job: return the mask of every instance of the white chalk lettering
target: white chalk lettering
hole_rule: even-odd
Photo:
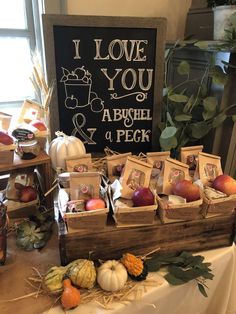
[[[139,80],[139,85],[142,90],[147,91],[151,88],[153,75],[153,69],[138,69],[139,75],[138,74]],[[144,84],[144,80],[143,75],[145,71],[148,73],[147,85],[145,87]]]
[[[119,143],[121,142],[121,136],[122,138],[125,134],[125,130],[118,130],[120,129],[116,130],[117,135],[117,139],[116,142]]]
[[[132,90],[135,86],[137,82],[137,77],[136,73],[134,69],[128,68],[130,69],[127,69],[123,72],[121,80],[122,86],[127,90]],[[130,73],[132,77],[131,80],[132,82],[130,87],[128,87],[126,82],[126,78],[129,73]]]
[[[118,143],[123,142],[137,142],[135,143],[144,142],[150,142],[150,138],[151,130],[140,129],[134,130],[130,130],[132,129],[126,130],[119,129],[117,130],[116,131],[117,138],[116,142]]]
[[[130,90],[134,89],[137,85],[142,90],[147,91],[151,88],[152,84],[153,74],[153,69],[137,69],[137,70],[130,68],[126,69],[125,69],[121,75],[121,79],[120,77],[122,87],[126,90]],[[116,73],[112,76],[108,74],[108,69],[106,68],[101,68],[101,70],[109,82],[109,85],[108,90],[114,90],[114,80],[117,80],[119,73],[122,72],[122,69],[115,69]],[[146,86],[144,86],[144,76],[145,70],[147,73],[147,77],[146,82],[147,80]],[[127,85],[127,76],[131,76],[130,80],[130,86]]]
[[[112,41],[109,45],[108,50],[110,57],[114,60],[120,60],[124,54],[124,47],[121,40],[116,39]],[[118,51],[118,55],[116,56],[114,55],[114,51],[116,50]],[[117,50],[116,48],[115,50],[115,46],[118,46]]]
[[[104,109],[103,114],[103,116],[102,121],[104,122],[108,121],[106,122],[112,122],[112,120],[110,114],[109,109]]]
[[[101,57],[100,51],[102,40],[103,39],[94,39],[96,47],[96,57],[95,55],[94,60],[107,60],[109,59],[109,55],[105,56],[106,57]]]
[[[80,55],[79,51],[80,53],[80,40],[76,39],[74,40],[73,40],[75,47],[75,54],[74,59],[81,59]]]
[[[108,54],[105,56],[101,56],[101,51],[103,39],[94,39],[96,50],[96,54],[94,58],[94,60],[119,60],[123,58],[124,57],[126,61],[130,62],[131,61],[146,61],[147,57],[144,53],[145,48],[144,50],[143,44],[148,46],[148,41],[146,40],[125,40],[115,39],[110,42],[107,48],[107,50]]]
[[[128,128],[134,125],[134,121],[151,121],[152,119],[151,114],[151,110],[149,109],[133,109],[135,108],[123,109],[116,108],[109,111],[109,109],[104,109],[104,111],[102,121],[105,122],[114,122],[123,121],[124,126]]]
[[[139,56],[141,55],[139,54],[144,52],[144,48],[140,48],[140,44],[143,43],[147,45],[148,45],[148,41],[146,40],[137,40],[136,43],[137,43],[137,47],[136,56],[133,61],[146,61],[146,55],[144,55],[143,57]]]
[[[119,73],[120,71],[121,73],[122,69],[115,69],[116,72],[114,76],[113,77],[109,77],[107,73],[107,69],[103,68],[101,68],[101,70],[109,81],[109,86],[108,90],[114,90],[114,80]]]
[[[105,134],[105,135],[106,140],[110,140],[108,141],[113,142],[112,135],[111,131],[107,131]]]

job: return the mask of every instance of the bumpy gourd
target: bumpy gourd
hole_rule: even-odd
[[[64,309],[67,310],[72,309],[78,306],[80,302],[80,291],[76,288],[71,285],[71,280],[67,278],[63,280],[63,287],[64,289],[61,298],[61,303]]]
[[[96,270],[93,261],[92,261],[85,259],[79,259],[74,261],[67,266],[67,274],[69,278],[70,278],[73,284],[79,287],[84,288],[90,289],[91,288],[95,285],[96,277]]]
[[[125,267],[126,268],[129,275],[133,280],[141,281],[146,279],[148,272],[147,266],[143,261],[141,258],[139,258],[132,254],[128,253],[125,253],[121,259],[121,262]]]
[[[57,138],[53,139],[49,146],[49,156],[50,156],[53,169],[56,170],[59,168],[65,170],[66,170],[66,165],[65,158],[67,157],[74,156],[78,156],[86,153],[85,147],[82,141],[76,137],[74,136],[69,136],[60,131],[56,132]]]
[[[128,278],[128,275],[126,270],[124,266],[119,262],[115,260],[109,260],[102,264],[97,270],[97,281],[101,288],[106,291],[113,291],[111,292],[117,291],[124,287],[125,284]]]
[[[63,282],[62,284],[63,278],[67,270],[67,269],[68,268],[60,266],[62,267],[52,266],[47,272],[43,280],[43,286],[47,292],[54,294],[61,292],[63,288]]]

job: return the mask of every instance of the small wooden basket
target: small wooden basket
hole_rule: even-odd
[[[127,207],[123,207],[115,206],[115,205],[112,199],[111,201],[113,213],[113,217],[115,221],[117,227],[133,227],[142,226],[153,225],[155,221],[156,215],[156,211],[158,206],[155,197],[155,205],[136,207],[131,207],[131,206],[127,204]]]
[[[106,225],[107,220],[108,208],[103,208],[105,209],[100,209],[92,211],[81,212],[77,213],[65,213],[64,216],[65,221],[66,221],[68,232],[69,233],[77,232],[80,229],[100,229],[105,227]]]
[[[66,210],[67,202],[69,198],[69,193],[67,198],[65,193],[68,193],[68,190],[64,189],[60,189],[58,195],[58,204],[60,212],[64,221],[66,222],[68,233],[71,233],[78,232],[78,230],[87,229],[101,229],[105,227],[107,222],[108,215],[109,209],[109,205],[108,198],[104,197],[104,194],[103,197],[105,200],[106,204],[106,208],[98,209],[99,210],[88,211],[73,213],[67,213]]]
[[[223,215],[232,213],[236,208],[236,194],[232,194],[234,195],[230,195],[230,196],[217,199],[210,199],[205,196],[203,198],[203,204],[202,206],[204,211],[206,211],[207,215],[207,217],[215,215]]]
[[[202,209],[202,205],[203,201],[202,199],[195,201],[183,204],[172,205],[168,204],[168,206],[159,196],[157,197],[159,206],[158,211],[159,216],[162,223],[171,223],[185,221],[195,220],[199,219],[203,219],[206,215],[205,211]]]

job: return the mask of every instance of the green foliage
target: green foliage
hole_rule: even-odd
[[[39,249],[44,247],[51,235],[53,222],[53,218],[52,214],[47,212],[45,213],[38,212],[37,215],[31,217],[29,221],[24,221],[17,225],[16,234],[16,240],[17,246],[27,251],[30,251],[34,249]]]
[[[182,42],[177,41],[173,47],[166,50],[165,57],[165,73],[163,99],[163,105],[164,111],[163,115],[164,125],[161,130],[159,141],[162,150],[171,150],[178,153],[180,149],[188,143],[192,143],[200,140],[208,134],[213,129],[221,125],[229,116],[227,112],[232,106],[220,110],[220,105],[215,97],[207,95],[207,80],[210,76],[214,84],[223,85],[227,84],[228,78],[227,70],[230,65],[223,63],[223,67],[212,64],[206,66],[204,74],[200,77],[196,78],[191,78],[191,69],[188,61],[181,61],[177,67],[177,71],[180,77],[180,82],[174,86],[169,86],[167,78],[170,62],[176,51],[188,45],[194,45],[201,48],[205,46],[205,42],[188,41]],[[190,84],[192,90],[195,86],[195,92],[189,95]],[[236,16],[234,22],[236,26]]]
[[[207,3],[208,7],[212,7],[224,5],[231,5],[236,4],[236,0],[207,0]]]
[[[227,52],[236,50],[236,12],[235,12],[229,16],[228,19],[227,25],[227,29],[224,29],[224,40],[218,41],[195,41],[194,46],[204,50],[212,49],[220,51],[225,51]],[[235,65],[230,64],[224,61],[220,61],[223,62],[221,63],[227,66],[227,68],[235,68]],[[235,0],[233,4],[236,4],[236,0]]]
[[[232,115],[232,118],[233,122],[236,122],[236,115]]]
[[[195,255],[195,256],[188,252],[183,251],[181,254],[177,255],[173,254],[161,255],[155,255],[150,259],[146,261],[148,268],[150,272],[154,271],[158,271],[162,267],[167,267],[167,272],[164,278],[172,285],[180,285],[188,282],[192,280],[196,280],[199,290],[203,296],[207,297],[205,281],[208,280],[212,280],[214,276],[211,272],[210,265],[212,264],[204,262],[204,257],[200,255]]]
[[[213,82],[213,83],[221,85],[225,85],[227,82],[227,75],[220,66],[217,65],[213,67],[212,68],[209,72],[209,76],[212,78]]]

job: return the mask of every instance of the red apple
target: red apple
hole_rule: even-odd
[[[30,186],[27,186],[23,187],[20,191],[20,198],[19,198],[21,202],[30,202],[36,199],[37,199],[37,191],[34,187]]]
[[[232,178],[232,177],[228,175],[223,174],[218,176],[213,180],[212,187],[217,190],[222,192],[228,195],[235,194],[236,194],[236,180]]]
[[[13,138],[5,132],[4,131],[0,131],[0,143],[1,143],[5,145],[9,145],[13,144]]]
[[[40,131],[46,131],[47,129],[47,128],[44,122],[39,120],[34,120],[29,123],[29,124],[33,126],[39,130]]]
[[[100,209],[106,208],[106,205],[103,199],[99,198],[92,198],[88,200],[85,205],[85,209],[86,211],[90,211]]]
[[[154,195],[150,189],[145,187],[138,187],[134,192],[132,196],[132,200],[134,205],[134,207],[138,207],[145,206],[154,205],[155,201],[155,199]]]
[[[175,195],[181,196],[181,197],[185,198],[187,202],[191,202],[200,199],[200,191],[199,187],[195,184],[188,180],[181,180],[179,181],[173,185],[172,189],[172,193]]]

